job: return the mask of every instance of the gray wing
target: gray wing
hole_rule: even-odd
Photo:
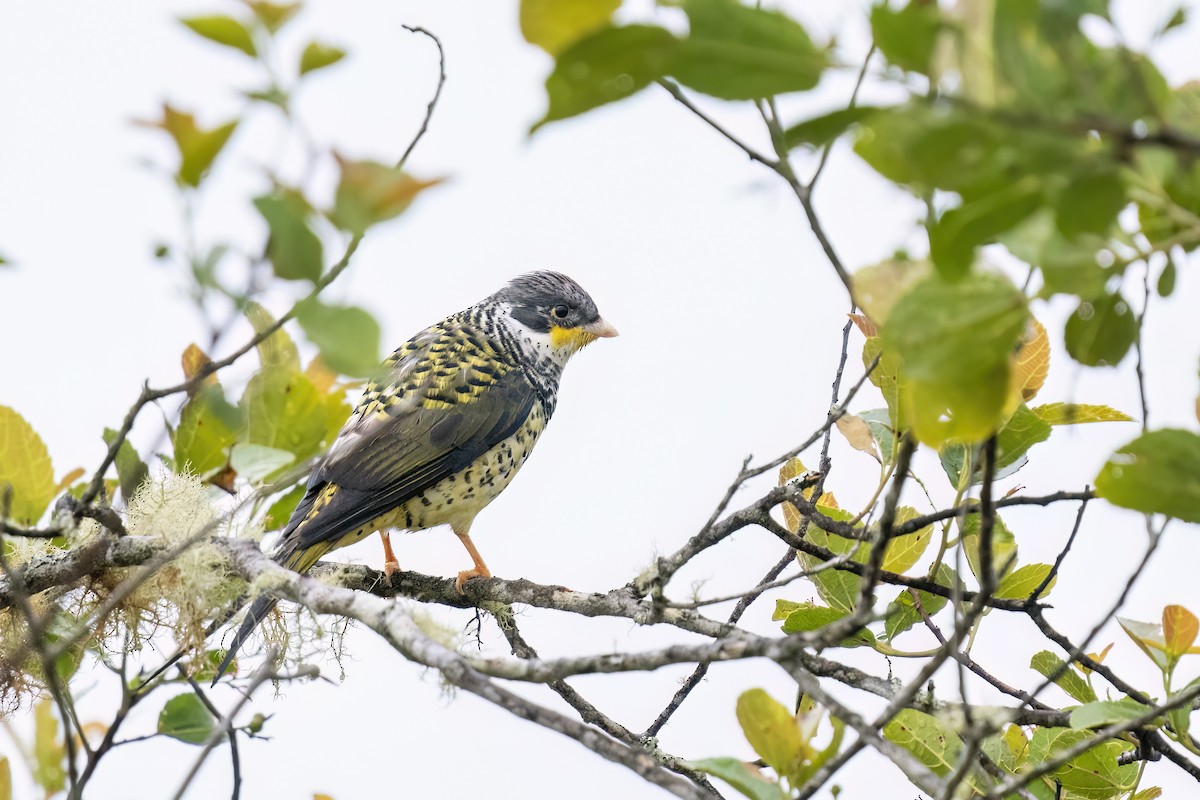
[[[336,440],[329,455],[310,478],[305,495],[285,529],[278,552],[282,555],[299,552],[335,539],[391,511],[448,476],[460,472],[486,452],[518,431],[528,418],[539,396],[520,369],[498,362],[491,344],[443,331],[437,336],[422,334],[403,348],[389,361],[395,365],[388,386],[372,385]],[[457,347],[437,349],[448,337]]]

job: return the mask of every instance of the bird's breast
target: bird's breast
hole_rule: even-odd
[[[392,527],[417,530],[448,524],[463,528],[469,526],[474,517],[506,488],[529,455],[546,425],[546,417],[540,405],[535,405],[525,423],[513,434],[487,451],[466,468],[441,480],[397,509],[389,523]]]

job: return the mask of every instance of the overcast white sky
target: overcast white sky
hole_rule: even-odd
[[[428,41],[402,31],[401,23],[424,25],[443,38],[449,76],[438,113],[409,165],[413,173],[452,177],[400,220],[372,232],[330,297],[367,306],[383,325],[385,349],[530,269],[557,268],[579,279],[623,336],[590,347],[568,371],[554,423],[516,483],[475,523],[475,539],[495,574],[602,591],[629,581],[656,552],[670,552],[696,532],[748,452],[769,459],[806,437],[824,418],[847,301],[787,190],[658,90],[526,137],[542,110],[549,58],[520,39],[515,2],[311,2],[284,46],[297,50],[312,35],[350,48],[352,57],[303,89],[298,109],[317,139],[353,156],[393,160],[413,135],[436,79],[436,53]],[[155,116],[163,99],[196,112],[204,125],[226,120],[242,107],[235,88],[254,88],[239,54],[202,43],[173,20],[178,15],[237,9],[236,3],[112,1],[100,4],[7,3],[0,12],[0,252],[19,266],[0,272],[0,403],[18,409],[46,439],[58,474],[100,460],[102,427],[117,425],[145,379],[158,386],[178,379],[179,354],[204,328],[181,294],[182,276],[152,260],[152,242],[179,238],[179,214],[170,185],[139,163],[170,157],[161,139],[129,122]],[[344,684],[285,685],[276,699],[264,691],[251,709],[272,714],[266,742],[243,743],[244,798],[288,797],[449,796],[609,798],[662,796],[629,772],[469,696],[445,697],[436,680],[357,630]],[[882,183],[843,145],[837,147],[816,197],[831,239],[852,269],[906,246],[917,208]],[[1142,545],[1141,516],[1095,508],[1055,590],[1054,623],[1079,636],[1116,590]],[[1184,268],[1174,298],[1151,309],[1147,332],[1152,424],[1195,427],[1197,276]],[[733,702],[744,689],[762,685],[782,700],[792,695],[791,681],[767,664],[718,666],[661,736],[665,750],[687,757],[751,754],[734,721]],[[201,237],[255,244],[262,233],[248,198],[264,184],[253,163],[273,157],[279,121],[264,112],[239,131],[200,211]],[[1135,424],[1109,424],[1077,432],[1060,429],[1001,490],[1022,484],[1032,493],[1083,487],[1108,453],[1137,434]],[[157,740],[120,750],[104,763],[89,798],[156,798],[168,795],[195,754],[187,744]],[[645,648],[685,636],[531,610],[521,619],[526,637],[546,656]],[[1061,325],[1069,305],[1036,303],[1054,341],[1054,364],[1041,398],[1106,403],[1134,414],[1139,406],[1131,361],[1114,370],[1078,371],[1061,351]],[[1176,525],[1123,613],[1156,620],[1165,602],[1200,608],[1195,527]],[[678,576],[672,592],[684,596],[692,580],[713,596],[750,587],[782,551],[771,535],[749,528]],[[576,686],[603,710],[636,731],[650,723],[688,669],[580,679]],[[1043,646],[1031,625],[992,614],[984,623],[976,654],[1011,683],[1029,683],[1028,657]],[[865,2],[788,3],[821,42],[836,36],[848,63],[865,53]],[[1073,507],[1006,514],[1026,563],[1053,558],[1069,530]],[[397,540],[402,566],[448,576],[466,565],[455,537],[439,531]],[[846,507],[866,501],[877,477],[873,462],[835,440],[832,488]],[[837,776],[850,797],[913,796],[894,768],[864,770],[864,761]],[[1200,75],[1196,28],[1188,25],[1157,51],[1173,84]],[[1098,642],[1118,641],[1110,661],[1153,693],[1158,679],[1129,641],[1113,628]],[[844,104],[851,80],[843,74],[787,108],[796,119]],[[1120,15],[1135,46],[1174,3],[1123,2]],[[225,750],[211,757],[190,797],[218,797],[229,791],[230,769]],[[763,139],[748,106],[711,103],[729,126],[758,143]],[[941,504],[952,497],[932,456],[917,461]],[[1150,778],[1178,798],[1196,790],[1160,764]],[[100,687],[82,703],[83,717],[106,718],[113,695]],[[146,412],[133,437],[147,457],[158,430],[155,412]],[[381,564],[375,539],[343,552],[346,559]],[[770,633],[772,601],[762,600],[745,624]],[[856,651],[846,659],[886,675],[884,658]],[[434,617],[460,630],[472,615],[434,608]],[[131,726],[130,734],[152,730],[159,701]],[[505,646],[489,622],[484,647],[501,654]],[[812,589],[798,584],[779,595],[807,600]],[[861,373],[856,333],[848,379]],[[943,694],[954,691],[952,671],[937,676]],[[766,486],[762,482],[738,495],[744,505]],[[859,410],[881,405],[879,397],[864,394]],[[278,314],[289,301],[280,294],[267,302]],[[230,706],[236,695],[224,688],[214,698]],[[558,708],[550,692],[526,691]]]

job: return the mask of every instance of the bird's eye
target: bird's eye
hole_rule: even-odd
[[[558,304],[550,311],[554,317],[558,319],[564,319],[568,316],[570,309],[565,304]]]

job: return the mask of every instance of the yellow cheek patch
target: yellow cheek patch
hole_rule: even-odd
[[[573,351],[581,349],[596,340],[597,336],[586,332],[579,328],[565,328],[553,325],[550,330],[550,338],[552,346],[556,349],[568,348]]]

